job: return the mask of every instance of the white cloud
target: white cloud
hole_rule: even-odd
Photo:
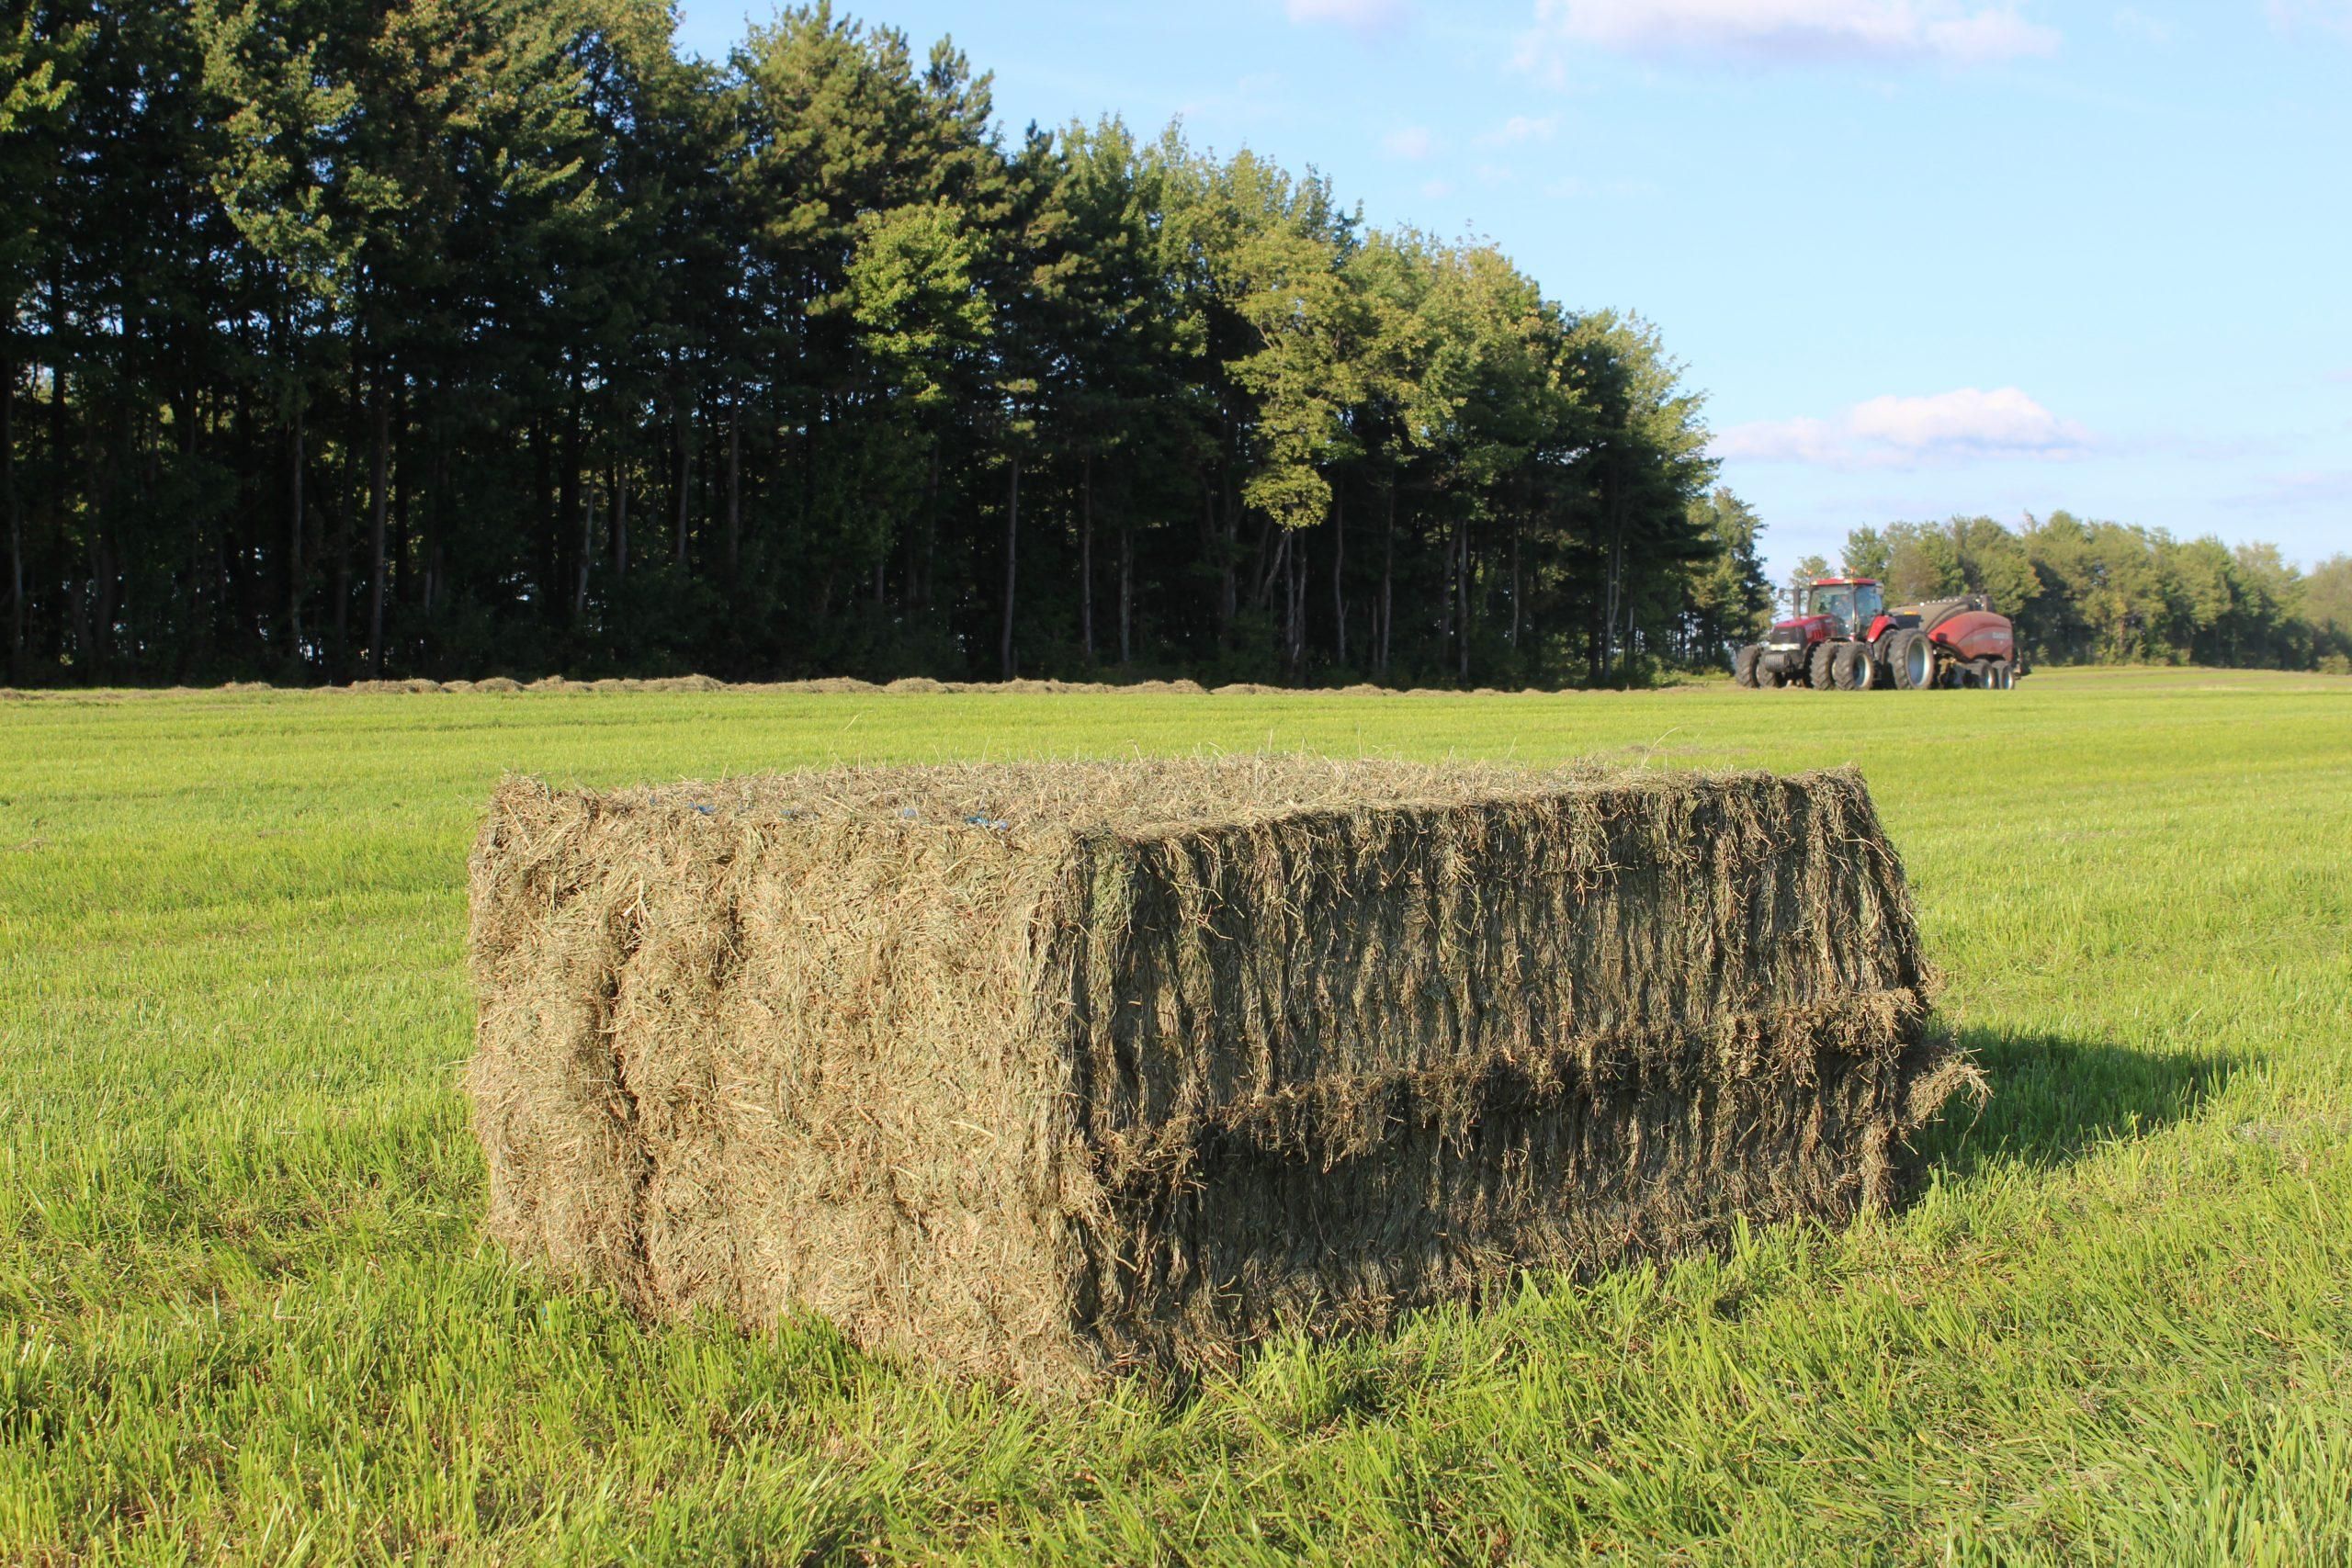
[[[1535,26],[1520,39],[1519,61],[1523,66],[1557,73],[1571,51],[1586,47],[1658,56],[1713,56],[1778,63],[1827,61],[1933,61],[1966,64],[2055,52],[2060,39],[2055,31],[2025,19],[2015,3],[1971,4],[1971,0],[1537,0]]]
[[[2118,31],[2158,46],[2170,46],[2178,36],[2178,26],[2175,21],[2151,15],[2130,5],[2118,8],[2113,15],[2113,24]]]
[[[2352,0],[2268,0],[2267,10],[2273,26],[2281,31],[2292,33],[2308,25],[2352,39]]]
[[[1426,128],[1409,124],[1390,132],[1383,139],[1383,145],[1392,156],[1412,161],[1426,159],[1435,148],[1434,138]]]
[[[2078,455],[2091,445],[2091,436],[2078,424],[2060,418],[2015,387],[1987,391],[1971,388],[1924,397],[1884,396],[1859,403],[1834,419],[1801,418],[1736,425],[1717,434],[1712,451],[1718,457],[1756,462],[1795,462],[1832,468],[1904,468],[1975,458],[2061,458]]]
[[[1551,140],[1556,129],[1556,117],[1511,116],[1498,127],[1477,138],[1482,144],[1491,146],[1507,146]]]
[[[1295,24],[1335,24],[1368,33],[1382,31],[1406,20],[1409,9],[1405,0],[1286,0],[1287,16]]]
[[[2278,509],[2323,506],[2336,508],[2352,502],[2352,469],[2315,469],[2267,475],[2251,493],[2231,498],[2229,504],[2250,509]]]
[[[1431,199],[1442,199],[1451,196],[1454,190],[1451,182],[1442,179],[1433,179],[1424,183],[1420,189],[1422,196]]]

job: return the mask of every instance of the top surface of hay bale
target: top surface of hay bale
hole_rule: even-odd
[[[898,829],[937,829],[1001,836],[1016,847],[1062,833],[1108,831],[1133,836],[1260,822],[1295,815],[1504,802],[1606,789],[1686,787],[1702,775],[1591,768],[1538,771],[1500,766],[1439,765],[1396,761],[1246,756],[1112,762],[1031,762],[851,767],[621,790],[599,797],[605,809],[686,813],[738,820],[812,826],[861,820]]]

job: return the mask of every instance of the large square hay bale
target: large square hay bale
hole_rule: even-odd
[[[1363,1327],[1531,1268],[1582,1271],[1708,1240],[1737,1216],[1839,1218],[1891,1199],[1896,1142],[1968,1075],[1927,1033],[1926,971],[1902,874],[1858,775],[1570,774],[1292,759],[842,770],[602,795],[511,781],[497,793],[472,858],[473,959],[481,1006],[471,1087],[491,1177],[489,1228],[516,1251],[661,1315],[710,1305],[754,1325],[811,1309],[865,1346],[1031,1384],[1064,1384],[1133,1366],[1214,1367],[1275,1325]]]

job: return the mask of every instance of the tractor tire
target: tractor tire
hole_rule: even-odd
[[[1896,688],[1902,690],[1929,690],[1937,683],[1938,663],[1936,649],[1926,635],[1917,628],[1907,627],[1897,631],[1889,638],[1888,658]]]
[[[1814,690],[1827,691],[1837,685],[1836,672],[1840,644],[1825,641],[1813,648],[1808,660],[1808,682]]]
[[[1839,644],[1834,664],[1834,681],[1838,689],[1846,691],[1868,690],[1874,682],[1874,666],[1867,646],[1857,643]]]
[[[1745,645],[1736,652],[1733,667],[1733,675],[1736,687],[1754,690],[1758,684],[1757,665],[1762,652],[1761,645]]]

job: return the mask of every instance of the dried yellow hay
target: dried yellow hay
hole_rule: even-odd
[[[1928,1032],[1928,975],[1902,874],[1858,775],[1590,774],[1251,758],[1176,761],[848,770],[599,795],[512,780],[497,792],[472,858],[472,954],[481,1009],[470,1084],[491,1177],[488,1228],[517,1252],[662,1316],[709,1305],[755,1326],[813,1309],[862,1346],[1035,1386],[1083,1386],[1119,1370],[1218,1367],[1277,1325],[1360,1329],[1532,1269],[1580,1271],[1711,1240],[1736,1216],[1840,1218],[1893,1198],[1898,1139],[1974,1074]]]

